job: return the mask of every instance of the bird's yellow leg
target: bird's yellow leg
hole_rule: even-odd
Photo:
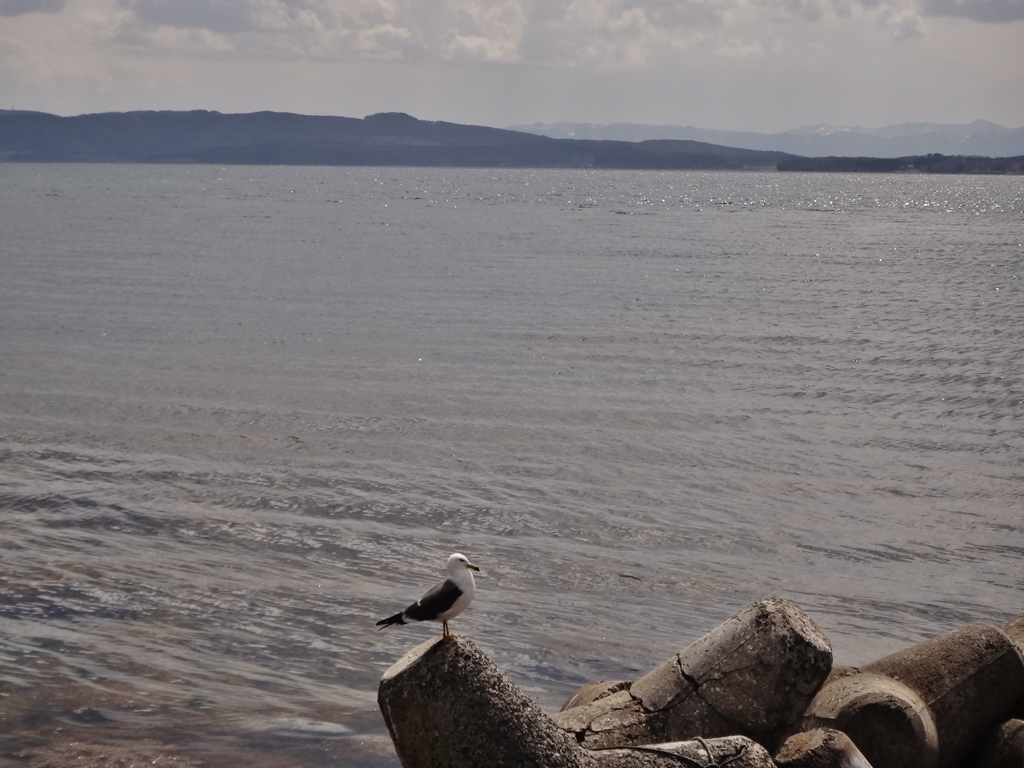
[[[443,637],[446,638],[451,636],[449,632],[447,621],[442,621],[443,627]]]

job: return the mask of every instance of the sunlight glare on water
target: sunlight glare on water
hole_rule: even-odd
[[[0,576],[0,690],[18,724],[5,732],[8,754],[57,726],[150,734],[223,755],[254,748],[295,763],[396,764],[374,699],[380,674],[435,627],[373,627],[442,577],[446,555],[461,550],[483,568],[474,605],[454,622],[550,712],[582,682],[639,675],[752,601],[771,595],[792,599],[827,632],[839,663],[860,663],[972,621],[1001,624],[1024,609],[1022,496],[1024,182],[1018,177],[882,176],[358,168],[0,165],[0,345],[0,512],[4,516]]]

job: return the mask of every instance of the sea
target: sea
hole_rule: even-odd
[[[438,632],[436,624],[375,627],[443,578],[446,556],[461,551],[480,567],[476,601],[453,623],[548,713],[584,682],[638,677],[757,599],[780,596],[798,605],[831,639],[836,664],[860,664],[972,622],[1000,625],[1024,611],[1024,177],[421,168],[0,164],[0,757],[26,759],[53,742],[156,745],[201,765],[396,767],[398,763],[375,700],[379,678],[404,653]]]

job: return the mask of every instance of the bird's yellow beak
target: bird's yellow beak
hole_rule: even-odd
[[[467,563],[466,567],[471,570],[479,572],[480,568],[477,566],[471,563]]]

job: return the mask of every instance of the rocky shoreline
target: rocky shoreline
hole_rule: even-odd
[[[442,768],[446,766],[522,766],[588,768],[695,766],[705,768],[780,766],[795,768],[1024,768],[1024,614],[1001,628],[972,624],[857,668],[833,666],[830,642],[812,620],[791,602],[771,598],[755,603],[636,681],[594,682],[575,692],[554,716],[545,715],[470,640],[434,638],[412,650],[383,675],[377,698],[403,768]]]
[[[856,668],[834,664],[830,641],[810,617],[788,601],[771,599],[753,604],[638,679],[594,682],[579,688],[554,715],[545,713],[469,640],[433,638],[409,652],[383,675],[377,698],[391,739],[363,723],[364,738],[313,745],[300,763],[381,768],[394,765],[396,753],[404,768],[531,766],[538,768],[666,768],[680,765],[716,768],[1024,768],[1024,613],[1001,628],[972,624]],[[44,693],[0,687],[0,739],[21,733],[19,748],[0,751],[0,768],[293,768],[297,756],[259,744],[201,744],[184,723],[172,734],[104,718],[120,702],[97,699],[96,692],[67,690],[59,701]],[[49,710],[58,713],[44,722],[25,723],[25,718]]]

